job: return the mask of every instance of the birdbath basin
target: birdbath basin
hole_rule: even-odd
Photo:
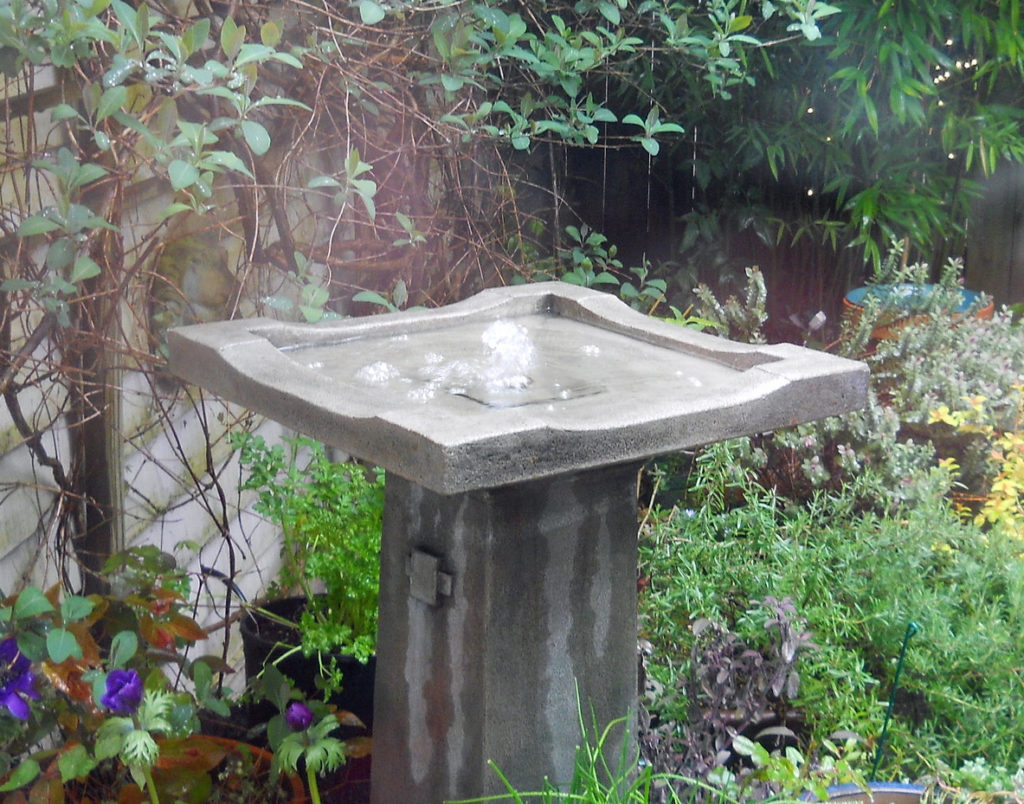
[[[742,345],[642,315],[608,294],[558,282],[488,290],[446,308],[302,325],[260,319],[210,323],[170,331],[171,368],[178,376],[387,469],[374,716],[373,801],[429,803],[504,791],[488,763],[492,760],[519,789],[539,788],[544,779],[569,780],[580,732],[576,695],[601,726],[636,711],[636,473],[651,456],[858,409],[866,403],[868,372],[863,364],[793,345]]]

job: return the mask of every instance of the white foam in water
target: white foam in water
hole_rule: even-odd
[[[383,385],[400,375],[399,369],[391,364],[384,361],[376,361],[360,368],[355,375],[358,380],[370,385]]]
[[[592,344],[587,344],[579,346],[579,350],[585,357],[596,357],[600,355],[601,351],[599,346]]]
[[[437,386],[432,384],[422,385],[424,386],[413,387],[408,393],[409,399],[415,402],[424,403],[434,398],[437,390]]]
[[[482,342],[490,350],[489,363],[484,367],[484,380],[488,391],[520,390],[527,387],[531,382],[528,372],[534,363],[535,351],[533,343],[525,326],[508,320],[497,320],[482,333]]]
[[[413,384],[406,392],[409,399],[416,402],[425,402],[434,398],[439,391],[454,395],[470,396],[484,402],[488,397],[526,390],[532,383],[530,372],[536,367],[537,351],[528,329],[515,321],[500,319],[490,324],[480,335],[481,348],[461,359],[451,359],[438,352],[431,351],[424,354],[416,368],[410,369],[408,374],[392,363],[381,360],[362,366],[355,374],[356,379],[368,385],[384,386],[396,381]],[[568,399],[572,395],[567,389],[555,394],[558,399]],[[562,387],[556,383],[556,393]]]

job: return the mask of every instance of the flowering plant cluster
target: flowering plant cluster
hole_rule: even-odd
[[[153,774],[156,759],[199,730],[198,709],[203,708],[228,715],[228,707],[215,693],[214,674],[219,662],[208,656],[189,661],[186,651],[206,634],[195,621],[182,613],[181,575],[170,569],[159,551],[142,549],[113,558],[108,566],[110,585],[117,595],[63,595],[58,587],[44,590],[31,585],[0,603],[0,769],[8,775],[0,794],[31,786],[32,800],[51,800],[46,788],[86,776],[101,767],[120,767],[153,804],[161,799],[158,787],[182,783],[181,778],[156,784]],[[189,692],[170,679],[191,681]],[[53,763],[60,776],[41,773]]]
[[[981,395],[964,397],[964,409],[951,411],[947,405],[941,405],[931,413],[930,423],[943,423],[961,434],[981,436],[987,449],[985,456],[991,467],[992,478],[989,483],[979,509],[975,512],[962,506],[962,513],[973,518],[978,527],[987,527],[1010,538],[1020,539],[1024,520],[1024,383],[1016,382],[1012,387],[1013,398],[996,410],[992,409],[988,399]],[[956,474],[961,468],[954,458],[949,458],[944,464]]]
[[[318,776],[337,770],[348,758],[357,758],[369,754],[371,749],[371,737],[353,736],[343,740],[333,734],[342,726],[361,731],[366,727],[353,713],[335,711],[320,700],[301,700],[301,695],[274,665],[270,664],[264,670],[258,683],[258,692],[276,706],[279,711],[267,724],[267,737],[274,756],[273,767],[295,774],[304,766],[311,804],[321,804]]]

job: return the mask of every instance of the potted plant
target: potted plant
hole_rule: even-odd
[[[240,488],[258,491],[255,510],[280,527],[282,534],[282,569],[274,589],[278,598],[251,609],[241,622],[247,674],[251,679],[273,661],[310,696],[317,692],[317,685],[328,690],[339,707],[353,712],[369,726],[372,722],[373,655],[376,641],[379,557],[384,497],[384,474],[382,469],[368,469],[356,463],[332,462],[321,444],[305,437],[290,438],[271,446],[260,436],[242,432],[233,437],[242,468],[249,473]]]
[[[962,262],[952,259],[941,269],[938,283],[930,282],[931,265],[920,262],[908,265],[909,241],[893,240],[888,253],[867,284],[849,291],[842,300],[843,310],[853,328],[857,328],[863,318],[870,327],[870,338],[875,341],[891,337],[909,323],[917,323],[934,318],[949,324],[970,316],[979,319],[991,319],[994,311],[994,301],[983,294],[962,288]]]
[[[206,634],[183,610],[187,580],[156,548],[142,548],[112,558],[106,566],[111,594],[83,596],[30,586],[0,603],[0,762],[7,771],[0,793],[4,802],[32,800],[60,801],[115,800],[120,802],[303,801],[306,793],[296,776],[280,778],[270,756],[256,749],[201,734],[197,712],[202,708],[228,713],[214,678],[223,665],[214,657],[188,658],[187,654]]]

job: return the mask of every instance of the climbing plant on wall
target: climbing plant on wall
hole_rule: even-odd
[[[203,0],[13,0],[0,6],[0,68],[5,78],[5,136],[0,177],[0,236],[2,240],[0,382],[13,429],[31,450],[39,475],[12,487],[46,486],[36,531],[53,537],[61,554],[94,569],[123,535],[120,459],[133,436],[120,422],[127,374],[144,376],[146,393],[161,413],[184,392],[162,372],[165,330],[177,324],[259,312],[308,320],[360,311],[351,298],[378,299],[393,307],[450,302],[488,284],[590,269],[563,232],[580,232],[562,185],[566,149],[635,147],[654,158],[685,131],[659,83],[666,68],[686,73],[695,93],[723,102],[754,80],[751,65],[780,42],[817,40],[836,7],[812,0],[678,2],[610,0],[519,2],[330,2],[222,3]],[[181,460],[199,490],[218,485],[212,451],[203,467]]]

